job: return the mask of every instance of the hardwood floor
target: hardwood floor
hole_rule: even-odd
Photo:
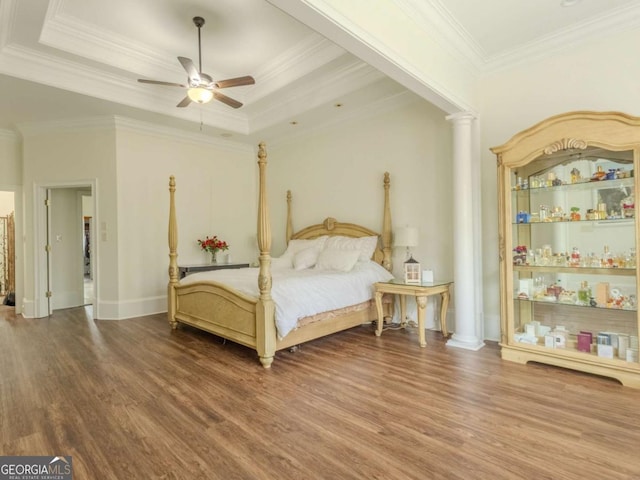
[[[74,479],[560,479],[640,479],[640,392],[607,379],[541,365],[520,365],[500,360],[498,347],[493,343],[478,352],[447,348],[438,332],[427,332],[427,349],[419,348],[416,330],[386,332],[378,339],[368,325],[305,344],[296,353],[278,352],[271,370],[263,370],[253,351],[187,327],[172,333],[163,314],[122,321],[93,321],[90,307],[59,311],[48,319],[24,320],[5,307],[0,312],[0,455],[73,455]]]

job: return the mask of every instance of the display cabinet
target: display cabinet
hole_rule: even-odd
[[[640,119],[616,112],[572,112],[550,118],[516,135],[504,145],[492,148],[498,159],[500,283],[501,297],[501,358],[523,363],[534,361],[616,378],[625,385],[640,388],[640,364],[638,358],[638,263],[636,257],[639,229],[635,213],[636,169],[640,156]]]

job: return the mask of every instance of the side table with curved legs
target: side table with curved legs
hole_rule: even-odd
[[[421,347],[426,347],[425,328],[425,314],[427,299],[428,296],[440,294],[441,298],[440,319],[440,324],[442,333],[446,338],[448,334],[446,322],[446,315],[453,281],[441,281],[425,282],[421,284],[408,284],[398,280],[392,280],[388,282],[379,282],[374,284],[375,292],[375,299],[378,317],[376,333],[379,337],[384,329],[384,322],[382,304],[382,297],[384,293],[394,294],[399,296],[400,305],[401,327],[406,326],[406,295],[415,296],[417,305],[418,317],[419,342]]]

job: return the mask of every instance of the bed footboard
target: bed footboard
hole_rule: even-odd
[[[256,349],[256,299],[242,294],[214,282],[201,282],[180,286],[175,286],[176,310],[173,321],[190,325],[252,348]]]

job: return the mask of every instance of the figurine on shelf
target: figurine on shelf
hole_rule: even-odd
[[[634,218],[635,214],[635,195],[632,193],[620,201],[623,213],[623,218]]]
[[[570,209],[571,211],[570,216],[570,220],[573,221],[579,221],[581,220],[581,216],[579,210],[580,210],[579,207],[571,207]]]
[[[524,211],[519,211],[516,218],[516,223],[529,223],[530,221],[530,215],[528,212]]]
[[[577,183],[581,181],[582,179],[580,172],[577,168],[573,168],[570,173],[571,175],[571,183]]]
[[[527,260],[527,247],[523,245],[521,246],[516,246],[513,250],[513,265],[525,265]]]

